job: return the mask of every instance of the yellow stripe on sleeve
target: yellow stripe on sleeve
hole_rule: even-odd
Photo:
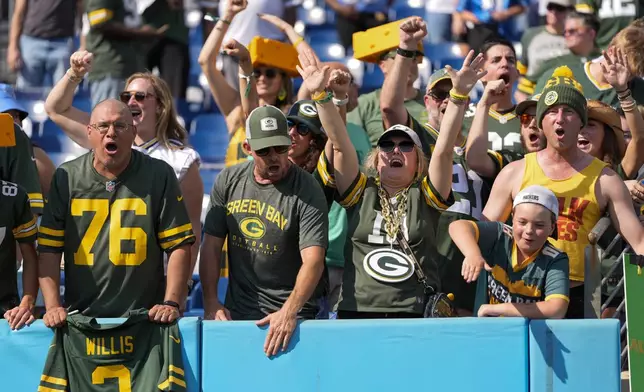
[[[38,244],[41,245],[53,247],[60,248],[64,247],[64,242],[62,241],[58,241],[52,240],[45,238],[39,238],[38,240]]]
[[[29,193],[28,196],[30,203],[38,202],[42,203],[44,199],[43,200],[43,195],[40,193]]]
[[[18,231],[14,231],[13,234],[15,239],[17,239],[29,237],[35,235],[38,233],[36,224],[34,223],[31,227],[23,229],[24,230]]]
[[[525,75],[527,72],[527,66],[525,65],[520,61],[518,61],[516,65],[517,70],[519,71],[520,75]]]
[[[162,243],[159,245],[163,248],[162,249],[166,250],[182,242],[195,237],[194,234],[192,234],[167,242]]]
[[[435,194],[434,193],[429,185],[429,181],[426,175],[422,182],[421,186],[424,194],[429,205],[441,210],[446,210],[449,206],[443,203],[440,197]]]
[[[41,381],[44,382],[57,385],[65,386],[69,385],[66,379],[42,375],[41,377]]]
[[[39,386],[37,392],[64,392],[67,390],[65,389],[55,389],[47,387],[41,386]]]
[[[173,236],[174,235],[184,232],[192,230],[192,225],[191,223],[187,223],[187,224],[177,227],[163,231],[159,233],[158,234],[158,238],[161,239]]]
[[[323,151],[318,160],[317,167],[318,172],[322,180],[324,185],[330,187],[335,187],[335,180],[332,174],[329,173],[325,156]]]
[[[553,294],[546,296],[545,301],[547,301],[551,299],[562,299],[568,302],[569,302],[569,297],[561,294]]]
[[[97,9],[99,10],[92,11],[88,13],[88,17],[90,26],[92,26],[103,23],[113,18],[113,11],[108,9]]]
[[[17,233],[30,230],[34,227],[36,227],[36,222],[35,218],[32,218],[31,220],[24,224],[16,227],[13,230],[14,234]]]
[[[180,375],[183,376],[185,375],[184,370],[178,367],[171,365],[169,367],[169,371]]]
[[[40,226],[39,231],[39,233],[50,236],[57,237],[64,237],[65,232],[62,230],[51,229],[43,226]]]
[[[497,161],[499,168],[499,170],[503,168],[503,158],[501,154],[497,152],[492,150],[488,150],[488,155]]]
[[[344,207],[349,207],[355,205],[358,201],[362,195],[366,187],[367,177],[364,173],[360,172],[359,174],[359,178],[349,193],[345,198],[341,200],[339,204]]]
[[[182,380],[173,376],[169,376],[167,380],[158,385],[158,389],[163,390],[167,390],[170,386],[170,384],[175,384],[184,388],[186,388],[186,382]]]

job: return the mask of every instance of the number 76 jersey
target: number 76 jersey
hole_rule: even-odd
[[[91,152],[60,166],[55,173],[39,231],[38,243],[39,251],[45,253],[65,253],[66,306],[92,317],[119,317],[132,309],[149,308],[162,301],[165,289],[163,254],[181,246],[193,243],[195,239],[175,174],[167,163],[132,150],[131,162],[116,180],[110,181],[97,173],[93,166],[93,156]]]

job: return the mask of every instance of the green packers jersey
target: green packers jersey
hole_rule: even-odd
[[[35,243],[37,232],[36,221],[30,209],[26,192],[16,184],[4,181],[0,181],[0,225],[0,317],[5,311],[19,305],[16,266],[16,248],[15,241],[22,243]]]
[[[42,192],[32,147],[30,140],[18,125],[14,125],[14,130],[16,145],[11,147],[0,147],[0,180],[9,181],[20,185],[27,192],[30,202],[31,209],[34,214],[41,214],[44,205]]]
[[[396,240],[387,236],[378,192],[379,186],[375,177],[369,177],[360,172],[349,188],[342,195],[338,195],[338,203],[346,209],[348,222],[342,293],[338,308],[340,310],[367,312],[402,312],[422,314],[424,301],[422,284],[416,279],[414,262],[402,251]],[[423,180],[415,182],[408,187],[406,212],[401,219],[401,228],[430,285],[438,290],[440,286],[439,272],[436,260],[438,256],[436,246],[438,233],[436,228],[441,213],[453,203],[453,195],[445,201],[435,189],[426,175]],[[323,153],[318,167],[326,186],[333,186],[327,181],[334,178],[325,168],[329,166]],[[401,193],[390,201],[397,204],[400,200]]]
[[[167,325],[149,322],[147,310],[134,310],[126,315],[127,319],[122,324],[100,325],[99,320],[78,314],[68,315],[66,325],[55,330],[39,385],[38,391],[57,392],[69,391],[118,392],[187,391],[183,366],[180,329],[176,323]]]
[[[570,68],[573,73],[575,80],[581,84],[585,97],[588,99],[598,100],[614,107],[620,106],[615,89],[611,86],[607,84],[600,84],[592,75],[590,71],[590,66],[591,62],[582,63],[565,64]],[[644,81],[640,78],[633,78],[630,84],[631,93],[638,105],[644,104]],[[535,92],[541,92],[555,69],[551,69],[544,72],[535,89]]]
[[[328,209],[322,189],[313,176],[293,164],[284,178],[275,184],[258,184],[253,173],[255,162],[248,161],[224,169],[218,176],[211,192],[210,204],[204,224],[204,233],[219,238],[227,238],[227,248],[229,263],[229,281],[225,304],[234,319],[258,320],[280,309],[292,293],[302,263],[301,250],[314,246],[326,249],[328,242]],[[322,279],[316,291],[301,309],[299,316],[303,318],[314,318],[317,311],[316,300],[325,292]]]
[[[517,250],[513,239],[512,228],[499,222],[471,222],[475,229],[478,243],[482,255],[492,270],[488,272],[487,289],[487,299],[481,302],[490,304],[509,303],[533,303],[554,298],[560,298],[568,301],[569,285],[569,260],[567,254],[560,251],[547,242],[542,249],[519,265],[517,261]]]
[[[488,149],[493,151],[508,150],[518,152],[523,151],[520,133],[520,119],[515,113],[515,107],[512,110],[502,114],[492,109],[489,110],[488,131]],[[471,127],[474,116],[476,112],[476,106],[471,104],[463,120],[463,133],[466,137]]]
[[[621,30],[626,27],[637,18],[642,17],[642,0],[577,0],[576,10],[583,13],[592,13],[598,16],[600,23],[599,30],[596,37],[596,42],[599,48],[603,50],[607,49],[614,36]]]
[[[517,87],[519,91],[530,95],[534,95],[534,82],[542,67],[550,60],[562,57],[570,52],[566,45],[563,35],[559,35],[549,32],[545,25],[527,29],[524,33],[521,39],[522,49],[522,55],[517,67],[522,76]]]
[[[59,167],[54,174],[48,202],[45,208],[39,231],[38,246],[40,252],[64,253],[65,261],[66,305],[91,317],[119,317],[131,309],[149,308],[163,300],[165,285],[163,252],[170,252],[177,247],[194,243],[195,239],[174,171],[167,163],[133,150],[130,164],[117,179],[110,181],[96,172],[93,165],[93,153],[88,153]]]
[[[99,80],[110,76],[119,79],[124,79],[133,73],[144,69],[138,61],[138,44],[136,40],[130,39],[111,37],[101,31],[98,27],[106,23],[119,23],[128,28],[135,28],[141,25],[141,18],[137,8],[137,0],[84,0],[86,14],[90,29],[86,36],[86,49],[94,55],[93,67],[88,76],[89,80]]]

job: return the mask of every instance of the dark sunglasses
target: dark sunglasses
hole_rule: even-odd
[[[579,35],[585,32],[583,29],[577,28],[573,28],[571,29],[565,29],[564,32],[564,36],[568,36]]]
[[[529,125],[532,120],[537,116],[525,113],[520,115],[520,120],[521,124],[525,125]]]
[[[385,140],[377,144],[380,150],[386,153],[392,153],[397,146],[400,151],[405,153],[413,151],[415,145],[413,141],[403,141],[397,144],[395,142],[389,140]]]
[[[278,73],[275,69],[271,69],[269,68],[264,70],[258,69],[253,70],[253,75],[257,80],[260,76],[264,75],[267,79],[272,79],[276,77]]]
[[[547,5],[547,9],[548,11],[561,12],[565,12],[570,10],[570,8],[562,6],[557,4],[550,3]]]
[[[258,156],[266,156],[270,154],[271,149],[275,151],[276,154],[281,155],[287,153],[290,147],[291,146],[274,146],[272,147],[265,148],[263,149],[255,150],[255,154]]]
[[[289,120],[287,123],[289,129],[295,126],[297,131],[299,135],[305,136],[309,134],[310,130],[307,125],[303,124],[304,123],[294,122]]]
[[[140,103],[144,101],[148,96],[152,96],[154,95],[144,92],[131,92],[125,91],[120,93],[120,101],[126,104],[130,101],[131,97],[134,96],[135,100]]]
[[[439,90],[430,90],[427,94],[432,98],[437,101],[443,101],[449,97],[449,91]]]

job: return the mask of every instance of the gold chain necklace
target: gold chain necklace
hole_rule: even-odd
[[[385,225],[385,230],[392,244],[396,240],[398,232],[400,229],[405,212],[406,213],[409,188],[406,189],[396,195],[397,202],[396,211],[392,211],[387,193],[381,185],[379,185],[378,190],[379,200],[380,198],[381,212]]]

